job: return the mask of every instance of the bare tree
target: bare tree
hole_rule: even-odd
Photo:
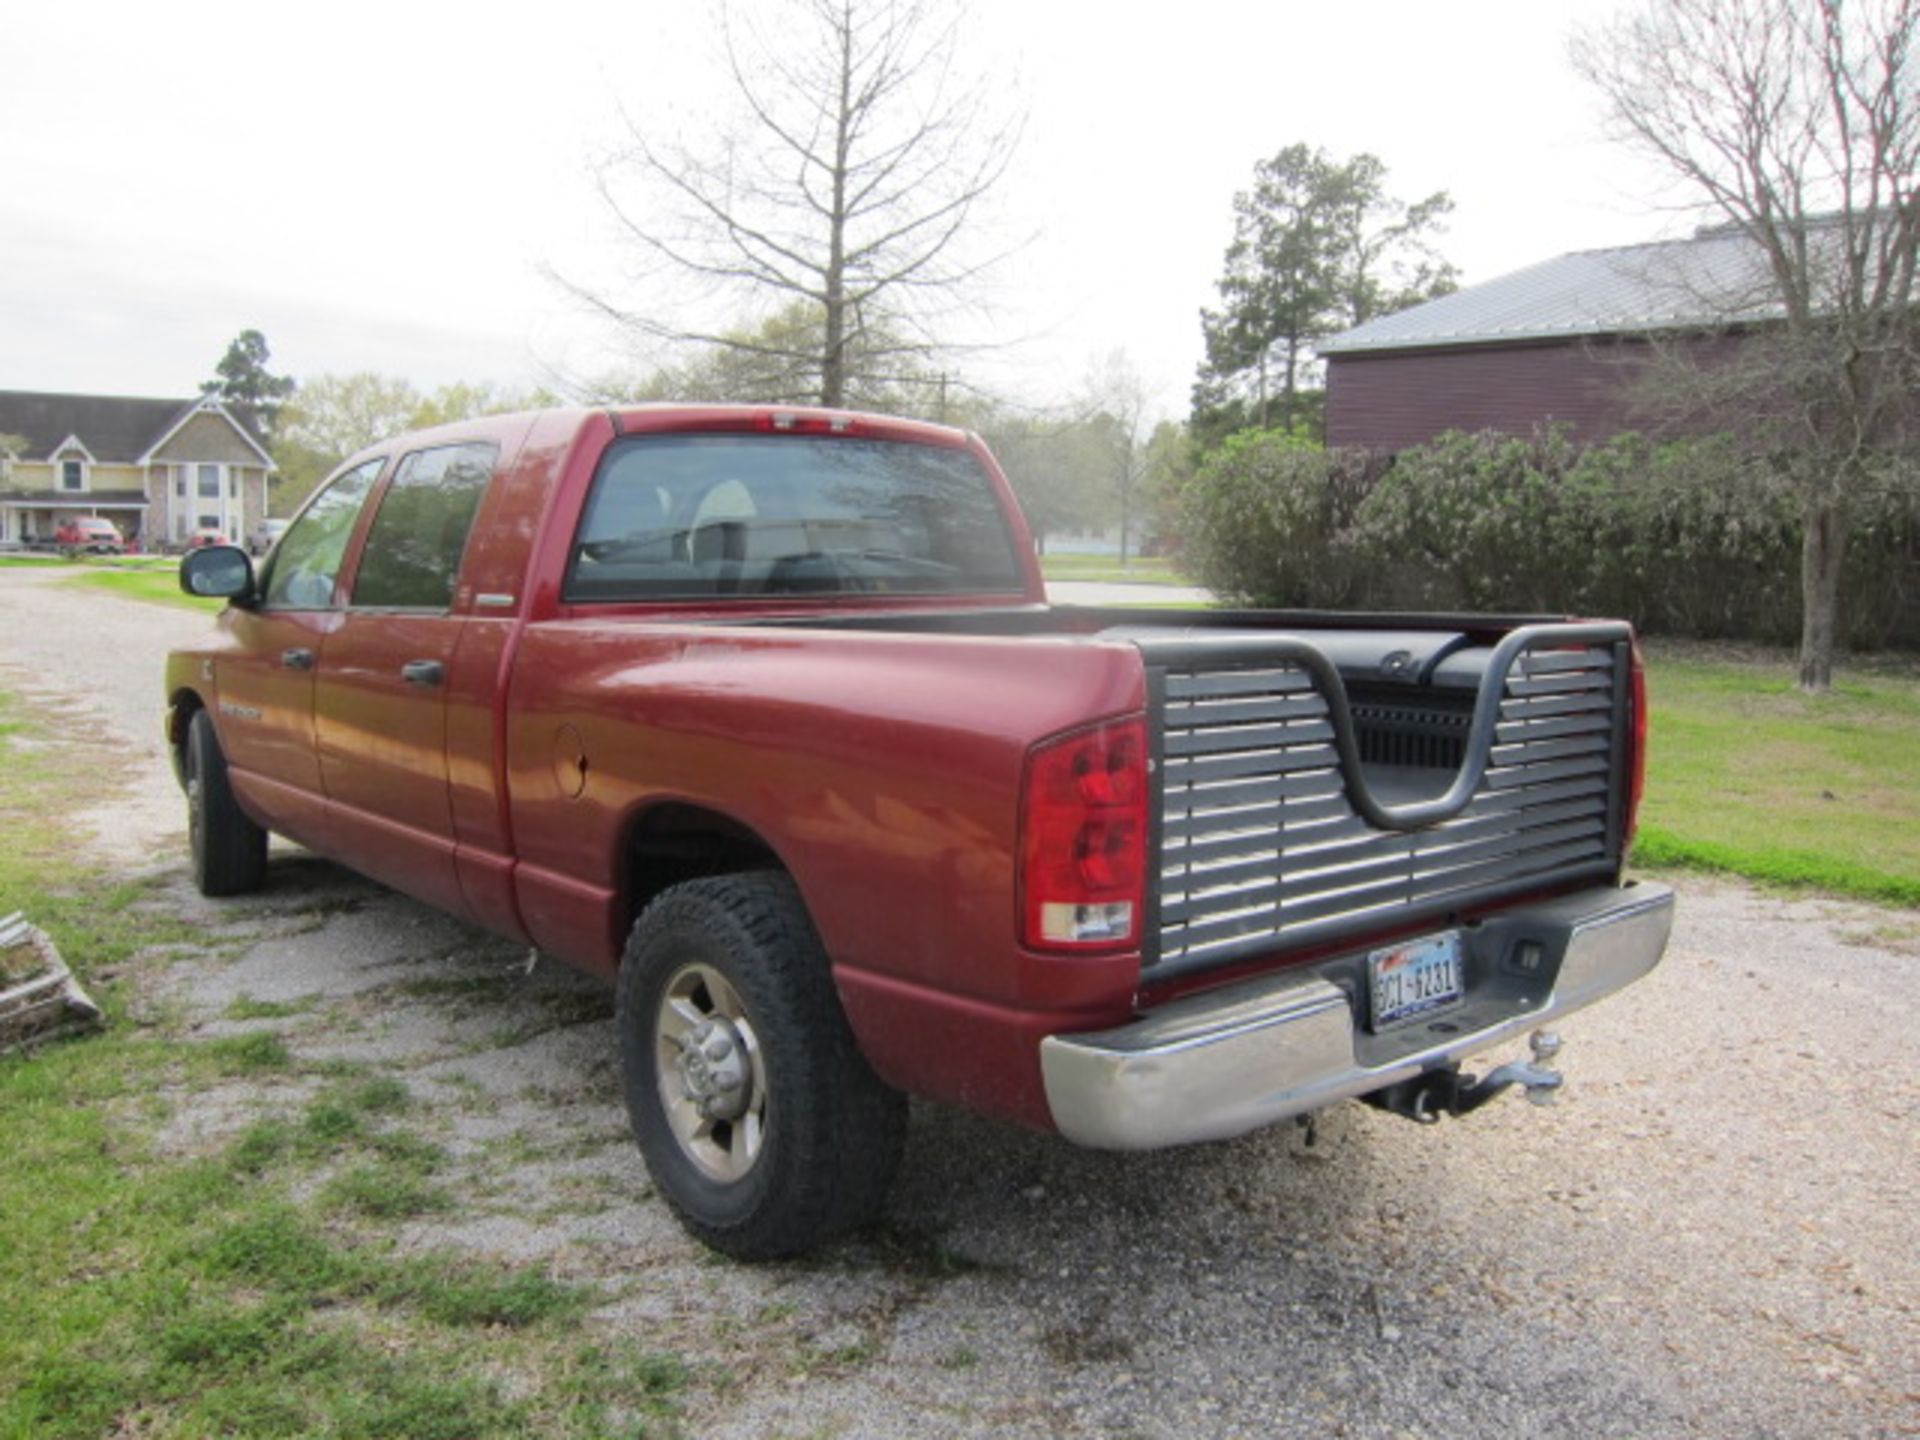
[[[1709,360],[1696,369],[1697,396],[1794,482],[1803,513],[1803,619],[1798,682],[1809,692],[1829,689],[1839,630],[1839,596],[1851,501],[1911,456],[1915,443],[1913,397],[1920,366],[1913,287],[1920,232],[1920,105],[1914,63],[1920,0],[1652,0],[1644,9],[1574,40],[1574,64],[1601,92],[1624,139],[1663,163],[1700,206],[1751,242],[1764,300],[1756,311],[1751,293],[1729,301],[1728,324],[1742,331],[1736,359]]]
[[[1104,456],[1108,487],[1119,512],[1119,563],[1124,569],[1128,564],[1140,483],[1147,469],[1147,435],[1146,410],[1150,399],[1146,385],[1124,348],[1116,348],[1091,363],[1082,384],[1082,421],[1099,440]]]
[[[837,406],[866,390],[898,379],[938,350],[933,325],[988,263],[970,256],[962,240],[1015,151],[1018,119],[997,120],[984,80],[964,81],[957,68],[959,14],[930,0],[771,0],[749,12],[723,12],[723,58],[739,117],[715,139],[692,143],[658,138],[650,124],[628,116],[629,144],[599,171],[599,190],[617,227],[641,262],[639,279],[688,278],[714,318],[698,322],[563,278],[560,283],[606,317],[650,340],[703,343],[781,368],[802,365],[815,374],[817,401]],[[730,328],[744,293],[771,315],[802,306],[818,323]]]

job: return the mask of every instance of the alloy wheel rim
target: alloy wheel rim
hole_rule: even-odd
[[[197,859],[202,854],[204,845],[203,784],[197,757],[189,744],[186,766],[186,792],[188,804],[189,842],[191,854]]]
[[[768,1094],[764,1060],[757,1034],[738,991],[715,967],[697,962],[682,966],[668,981],[656,1010],[654,1044],[657,1089],[668,1126],[683,1154],[707,1177],[727,1184],[745,1178],[765,1147]]]

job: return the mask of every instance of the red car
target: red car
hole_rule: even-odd
[[[100,517],[74,517],[63,522],[56,530],[54,536],[55,544],[64,551],[74,553],[82,551],[99,554],[120,554],[125,548],[122,537],[112,522]]]

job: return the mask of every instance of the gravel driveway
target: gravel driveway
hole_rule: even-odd
[[[749,1268],[717,1261],[684,1238],[650,1190],[617,1106],[607,998],[593,986],[292,850],[260,899],[211,907],[172,881],[169,904],[222,926],[225,958],[170,969],[174,996],[214,1034],[233,996],[310,1000],[311,1010],[273,1022],[298,1055],[354,1058],[392,1071],[431,1099],[436,1135],[462,1165],[461,1207],[402,1238],[532,1260],[602,1287],[608,1301],[589,1321],[680,1352],[707,1378],[688,1401],[689,1433],[706,1435],[1659,1436],[1920,1436],[1919,1076],[1907,1025],[1920,982],[1920,916],[1684,879],[1679,927],[1667,962],[1642,985],[1565,1025],[1566,1098],[1551,1111],[1504,1101],[1464,1122],[1423,1129],[1349,1104],[1322,1115],[1315,1136],[1291,1125],[1236,1142],[1131,1158],[1092,1153],[933,1106],[920,1106],[886,1226],[805,1263]],[[120,865],[154,857],[178,872],[179,800],[158,747],[161,654],[205,626],[199,616],[62,587],[44,572],[0,570],[0,684],[70,713],[82,746],[133,746],[141,761],[132,794],[93,817],[104,854]],[[161,1140],[187,1150],[228,1136],[257,1109],[298,1099],[288,1089],[213,1090]]]

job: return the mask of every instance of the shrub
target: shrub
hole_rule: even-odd
[[[1567,584],[1553,608],[1628,617],[1645,630],[1709,638],[1789,636],[1798,628],[1798,596],[1784,578],[1798,573],[1797,505],[1781,475],[1743,456],[1721,436],[1655,446],[1638,435],[1625,435],[1578,453],[1564,480],[1579,527],[1561,538],[1569,554]]]
[[[1558,431],[1528,437],[1452,432],[1385,461],[1319,447],[1276,432],[1242,432],[1213,453],[1178,493],[1186,568],[1229,601],[1271,605],[1453,609],[1622,616],[1650,633],[1791,642],[1800,627],[1800,506],[1787,474],[1721,435],[1660,444],[1631,433],[1581,450]],[[1920,473],[1889,469],[1873,492],[1854,497],[1842,611],[1852,644],[1920,646]]]
[[[1176,504],[1186,566],[1221,597],[1237,603],[1280,606],[1336,606],[1363,602],[1365,564],[1347,542],[1352,520],[1370,482],[1368,458],[1354,452],[1327,451],[1315,443],[1285,431],[1245,431],[1228,438],[1179,490]]]
[[[1356,541],[1378,566],[1400,566],[1417,588],[1417,603],[1482,610],[1545,610],[1563,608],[1563,597],[1585,584],[1584,570],[1591,551],[1589,507],[1567,482],[1576,455],[1561,433],[1547,432],[1531,438],[1449,432],[1427,445],[1402,452],[1359,507]]]

